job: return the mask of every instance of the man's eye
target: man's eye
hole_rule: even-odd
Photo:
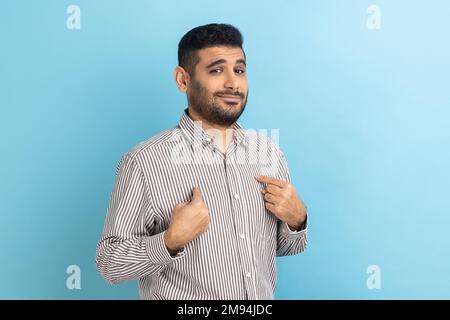
[[[219,73],[223,71],[219,68],[220,69],[214,69],[210,71],[211,75],[213,73]],[[244,74],[245,72],[245,70],[241,69],[236,69],[235,72],[237,72],[239,74]]]

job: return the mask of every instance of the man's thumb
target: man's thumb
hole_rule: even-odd
[[[195,186],[193,190],[193,191],[192,201],[190,202],[202,202],[203,200],[200,188],[197,186]]]

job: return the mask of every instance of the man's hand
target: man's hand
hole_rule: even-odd
[[[164,241],[168,250],[172,255],[182,248],[185,245],[206,231],[210,223],[209,212],[203,200],[200,189],[197,185],[193,190],[192,201],[181,203],[176,205],[172,213],[170,224],[164,235]]]
[[[305,222],[306,216],[306,208],[301,200],[292,184],[284,181],[266,176],[259,175],[255,177],[257,181],[267,184],[266,188],[262,190],[266,208],[282,221],[287,223],[292,230],[298,230],[301,225]]]

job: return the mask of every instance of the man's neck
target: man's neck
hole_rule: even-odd
[[[225,154],[228,147],[233,138],[233,133],[232,126],[222,126],[215,124],[209,122],[204,119],[190,107],[188,109],[188,115],[193,121],[200,122],[202,127],[207,133],[207,134],[213,138],[215,143],[222,153]]]

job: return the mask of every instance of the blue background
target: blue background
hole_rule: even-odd
[[[247,128],[280,128],[280,146],[285,152],[296,188],[309,208],[309,246],[303,254],[278,259],[277,299],[383,299],[450,298],[450,220],[448,200],[450,188],[450,114],[449,61],[450,1],[239,1],[2,1],[0,13],[0,153],[0,298],[51,299],[138,299],[137,282],[111,286],[102,279],[95,269],[95,248],[100,236],[120,156],[134,145],[177,123],[187,100],[175,87],[173,71],[177,63],[177,44],[184,33],[196,26],[214,22],[232,23],[242,31],[247,58],[250,93],[247,108],[240,121]],[[81,290],[67,290],[66,285],[66,267],[73,264],[81,267]],[[81,30],[70,30],[66,28],[67,8],[71,3],[81,7]],[[381,8],[381,30],[368,30],[366,8],[373,3]],[[378,265],[381,269],[381,290],[369,290],[366,285],[368,265]]]

